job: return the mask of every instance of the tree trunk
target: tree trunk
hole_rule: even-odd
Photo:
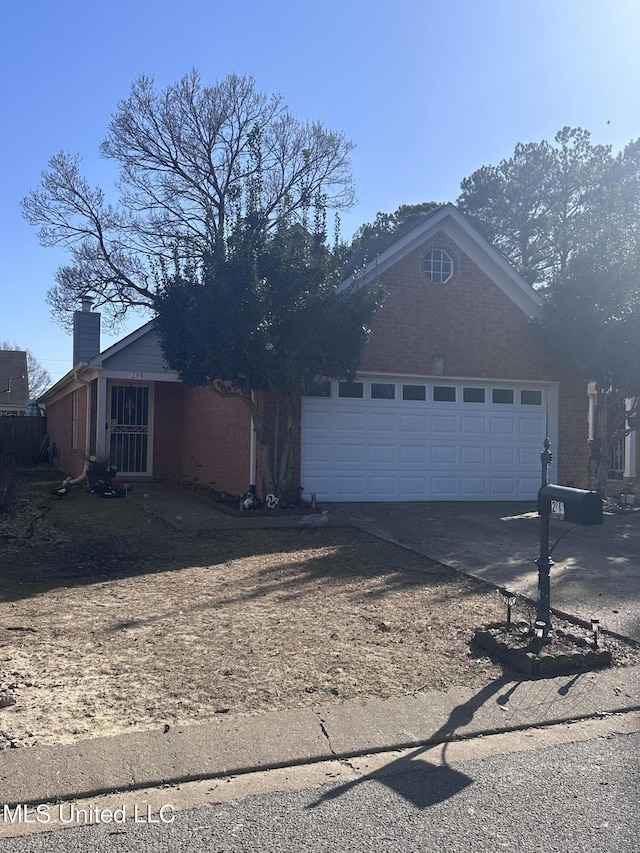
[[[273,413],[256,412],[253,416],[257,440],[261,444],[263,462],[262,475],[267,494],[272,494],[279,498],[282,503],[292,502],[297,496],[291,482],[295,454],[294,441],[294,417],[295,403],[285,397],[273,395]]]
[[[278,476],[279,495],[285,502],[291,502],[297,496],[292,489],[292,474],[294,458],[294,443],[293,439],[294,423],[294,404],[289,399],[279,398],[279,405],[285,409],[285,420],[284,427],[275,438],[280,442]]]
[[[609,466],[608,463],[608,457],[602,454],[599,443],[594,439],[591,444],[591,450],[588,473],[589,489],[597,491],[602,498],[606,497],[606,490]]]
[[[269,426],[263,426],[262,434],[264,439],[263,448],[263,459],[264,463],[262,474],[267,490],[279,498],[282,503],[292,502],[297,496],[292,488],[292,476],[294,456],[293,434],[294,430],[294,402],[284,397],[274,396],[274,407],[273,418],[265,418]]]

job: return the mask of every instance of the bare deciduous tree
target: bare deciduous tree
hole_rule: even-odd
[[[267,226],[300,214],[319,196],[328,208],[348,208],[354,201],[350,162],[351,142],[341,133],[328,130],[320,122],[303,122],[294,117],[278,95],[269,96],[257,90],[254,77],[231,75],[211,86],[204,86],[195,70],[173,85],[159,91],[151,78],[143,76],[133,84],[128,98],[119,103],[101,148],[102,155],[119,165],[118,202],[111,204],[101,189],[92,187],[80,171],[80,156],[63,153],[53,156],[39,186],[22,201],[26,221],[39,227],[39,239],[44,246],[62,245],[70,252],[70,263],[60,268],[47,298],[57,318],[66,320],[82,298],[88,295],[112,323],[120,320],[129,308],[152,308],[156,299],[159,266],[168,259],[184,259],[197,264],[227,233],[228,223],[248,207],[259,211]]]

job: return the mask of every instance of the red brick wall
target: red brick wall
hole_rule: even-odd
[[[246,405],[238,399],[221,397],[209,389],[174,386],[181,389],[180,399],[173,387],[163,384],[156,384],[156,429],[154,443],[154,476],[174,478],[181,476],[191,481],[233,494],[242,494],[255,484],[258,496],[264,500],[266,492],[263,476],[264,462],[262,447],[257,445],[255,482],[250,482],[250,451],[251,419]],[[292,470],[292,490],[299,486],[300,458],[300,405],[296,409],[293,431],[294,455]],[[160,445],[181,447],[178,473],[174,463],[167,469],[157,458],[165,454]],[[174,419],[172,429],[163,428],[157,423],[161,412],[180,406],[182,413],[182,420]],[[275,405],[270,397],[259,397],[259,406],[266,420],[273,426],[275,419]]]
[[[183,409],[181,474],[191,480],[214,488],[219,491],[225,490],[234,494],[244,493],[249,487],[249,469],[251,420],[248,409],[240,399],[224,398],[207,388],[185,388],[183,394]]]
[[[440,235],[406,257],[380,277],[388,293],[383,307],[373,319],[371,340],[366,348],[362,364],[364,370],[432,375],[434,356],[445,356],[447,375],[465,377],[520,378],[543,379],[548,377],[549,363],[528,328],[528,318],[476,265],[447,238]],[[424,253],[430,246],[446,249],[454,261],[454,276],[444,286],[428,283],[422,269]]]
[[[74,477],[79,476],[84,469],[86,452],[85,444],[86,438],[87,390],[86,386],[81,386],[77,391],[78,408],[77,427],[77,449],[72,448],[72,393],[46,407],[47,423],[47,430],[51,447],[55,441],[60,456],[53,460],[54,465],[64,474]]]
[[[445,357],[445,375],[453,377],[559,381],[559,447],[553,449],[559,464],[559,481],[579,485],[586,483],[587,457],[587,406],[586,383],[573,371],[557,365],[541,347],[531,329],[526,315],[480,268],[442,232],[380,276],[387,291],[387,298],[371,324],[372,333],[361,363],[362,371],[425,375],[433,375],[433,356]],[[454,261],[454,276],[444,285],[430,284],[423,271],[423,257],[429,247],[445,249]]]
[[[154,382],[153,434],[153,477],[159,479],[179,479],[182,473],[181,469],[182,459],[182,438],[184,411],[184,387],[182,383]]]
[[[563,370],[556,366],[556,374],[560,381],[559,392],[558,423],[559,440],[557,448],[551,448],[558,463],[558,483],[581,488],[588,488],[588,461],[589,457],[588,434],[588,406],[587,383],[571,370]]]

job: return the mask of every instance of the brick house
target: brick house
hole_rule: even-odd
[[[550,435],[554,457],[552,476],[558,482],[579,486],[586,485],[588,412],[587,385],[570,366],[556,363],[540,346],[528,323],[540,310],[538,296],[450,204],[407,226],[376,249],[376,255],[355,278],[349,275],[341,287],[355,286],[376,276],[383,282],[388,296],[375,318],[356,382],[322,381],[300,403],[298,454],[299,480],[305,495],[328,501],[459,500],[532,500],[540,485],[540,454],[545,436]],[[164,362],[152,322],[99,353],[99,316],[86,305],[75,316],[74,368],[45,394],[50,440],[58,445],[60,469],[75,476],[81,472],[86,454],[107,451],[128,481],[143,477],[192,480],[238,495],[254,484],[261,492],[261,460],[247,409],[240,401],[224,399],[205,388],[187,388]]]
[[[0,415],[23,415],[29,403],[29,392],[27,362],[27,356],[25,351],[11,350],[0,350]]]
[[[100,315],[92,310],[88,299],[74,316],[74,367],[49,389],[39,401],[46,408],[49,442],[56,445],[55,464],[66,474],[77,476],[82,473],[87,456],[108,457],[128,481],[185,478],[237,493],[247,491],[249,476],[249,461],[252,454],[251,423],[243,405],[237,400],[220,400],[208,388],[187,388],[166,364],[152,322],[147,323],[104,351],[100,351]],[[244,466],[238,461],[247,458]]]
[[[628,427],[633,427],[629,433],[616,442],[610,452],[609,465],[609,478],[613,480],[627,481],[637,479],[640,468],[640,429],[636,426],[640,420],[635,414],[637,399],[626,399],[624,403],[625,413],[630,413],[624,418]],[[589,439],[593,438],[595,430],[595,420],[596,394],[595,383],[589,383],[588,387],[589,407]]]

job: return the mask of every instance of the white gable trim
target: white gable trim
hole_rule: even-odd
[[[432,214],[412,230],[399,239],[366,265],[363,271],[351,275],[339,286],[340,290],[356,282],[366,284],[383,276],[384,272],[441,231],[448,235],[507,296],[529,317],[540,316],[541,298],[513,268],[503,256],[491,246],[459,212],[453,204],[447,204]]]

